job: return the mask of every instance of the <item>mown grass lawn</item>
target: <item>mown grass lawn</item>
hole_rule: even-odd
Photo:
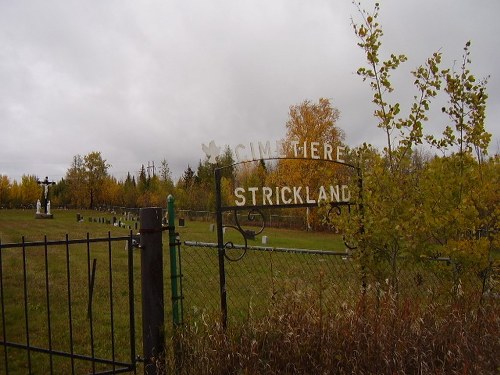
[[[120,215],[106,212],[83,210],[53,210],[54,219],[35,219],[35,213],[29,210],[0,210],[0,239],[3,243],[14,242],[21,242],[23,235],[26,242],[43,240],[45,235],[51,240],[64,239],[67,233],[70,238],[84,238],[88,232],[94,237],[107,235],[108,231],[113,235],[122,235],[128,233],[130,225],[134,230],[136,222],[132,220],[128,221],[124,220],[125,228],[120,228],[96,222],[90,222],[88,218],[97,219],[112,220],[113,216],[120,220]],[[343,251],[344,247],[341,236],[327,232],[309,232],[297,230],[268,228],[254,240],[249,240],[249,245],[261,245],[261,240],[264,235],[268,237],[268,245],[274,247],[317,249]],[[186,221],[185,226],[176,228],[183,241],[187,240],[209,242],[217,242],[216,231],[210,231],[210,225],[215,223],[208,221]],[[233,240],[237,243],[242,243],[241,236],[232,230],[227,230],[228,240]],[[77,222],[76,217],[79,213],[83,218],[83,222]]]
[[[30,340],[30,345],[47,349],[50,344],[54,350],[91,355],[90,341],[94,340],[94,355],[101,358],[111,358],[110,339],[115,341],[115,358],[127,362],[129,354],[129,325],[127,253],[124,241],[109,246],[105,243],[71,245],[68,249],[63,245],[49,246],[46,251],[43,245],[21,248],[3,248],[1,256],[5,330],[0,326],[0,339],[23,344]],[[29,210],[0,210],[0,242],[5,246],[9,244],[69,240],[123,236],[136,233],[137,221],[124,219],[120,214],[82,210],[53,210],[54,219],[35,219],[35,214]],[[219,284],[217,252],[211,249],[190,249],[181,247],[183,255],[184,297],[186,317],[192,316],[193,310],[217,312],[219,308]],[[229,303],[233,316],[247,315],[250,307],[248,301],[260,298],[267,300],[272,290],[273,272],[281,272],[277,260],[274,271],[269,271],[268,254],[246,254],[245,263],[227,265],[228,279]],[[284,229],[267,228],[263,234],[249,241],[249,246],[261,245],[262,235],[268,236],[268,246],[336,250],[343,250],[342,240],[337,235],[325,233],[308,233]],[[211,230],[210,222],[185,221],[185,226],[176,228],[182,241],[216,242],[216,232]],[[134,249],[134,279],[136,336],[136,352],[141,353],[140,252]],[[164,270],[166,319],[167,329],[171,330],[170,282],[167,235],[164,231]],[[14,373],[26,373],[28,360],[26,351],[8,348],[9,372]],[[35,373],[47,372],[50,365],[48,355],[31,352],[31,362]],[[95,258],[96,268],[92,298],[92,331],[89,316],[89,298],[90,271]],[[58,372],[71,371],[70,359],[54,356],[53,363]],[[233,230],[228,230],[225,240],[243,244],[242,236]],[[113,326],[116,334],[111,338],[110,297],[110,278],[113,285]],[[92,370],[89,362],[76,361],[77,372]],[[110,225],[114,217],[123,222],[123,227]],[[261,285],[251,291],[248,287],[256,284],[259,279]],[[51,329],[50,338],[48,329],[49,313]],[[297,268],[292,265],[300,261],[292,260],[291,269]],[[72,349],[70,343],[70,329],[73,340]],[[77,214],[84,219],[77,222]],[[69,313],[72,317],[71,327],[69,323]],[[238,270],[243,264],[246,271]],[[4,359],[4,353],[0,351],[0,358]],[[277,254],[276,259],[285,256]]]

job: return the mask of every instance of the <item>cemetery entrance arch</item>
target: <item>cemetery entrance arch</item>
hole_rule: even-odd
[[[223,327],[227,326],[228,307],[227,300],[226,275],[226,261],[234,262],[243,259],[248,249],[248,237],[264,233],[266,226],[264,210],[285,208],[316,207],[323,205],[328,207],[328,215],[333,212],[340,214],[344,208],[350,212],[352,206],[357,205],[362,210],[361,198],[362,194],[362,177],[360,168],[350,164],[333,160],[315,159],[307,159],[280,157],[240,162],[221,167],[215,168],[216,210],[217,240],[220,294],[221,319]],[[314,161],[320,163],[329,163],[346,170],[357,185],[359,193],[355,203],[351,200],[347,190],[349,185],[339,185],[327,187],[321,186],[316,195],[306,187],[291,187],[287,186],[275,187],[261,187],[260,200],[256,200],[256,187],[251,189],[251,198],[247,199],[245,195],[246,191],[242,188],[235,188],[235,198],[234,204],[223,204],[221,184],[223,171],[229,168],[233,168],[241,164],[267,161],[268,160],[277,160]],[[239,246],[238,256],[229,256],[228,251],[236,247],[233,242],[225,240],[225,228],[231,228],[240,233],[244,244]],[[259,225],[252,231],[243,228],[238,218],[238,213],[248,212],[248,219],[252,221],[260,220]],[[233,223],[227,223],[223,220],[227,213],[232,213]],[[363,230],[360,224],[359,231]]]

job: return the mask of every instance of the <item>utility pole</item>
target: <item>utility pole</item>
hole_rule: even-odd
[[[150,170],[152,169],[152,174],[154,178],[155,174],[155,168],[154,161],[150,162],[149,160],[148,163],[147,170],[148,176],[149,179],[151,176]]]

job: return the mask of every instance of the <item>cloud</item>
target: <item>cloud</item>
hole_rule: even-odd
[[[48,0],[48,1],[0,2],[0,125],[2,133],[0,152],[0,173],[18,179],[24,174],[48,175],[55,180],[63,177],[74,155],[100,151],[118,177],[137,172],[142,164],[166,158],[176,178],[190,164],[193,168],[204,156],[200,145],[211,140],[234,147],[240,142],[282,139],[289,106],[327,96],[341,112],[340,126],[345,130],[348,142],[353,145],[368,142],[383,146],[384,135],[376,126],[369,87],[354,74],[363,61],[362,51],[357,47],[350,23],[350,17],[359,17],[351,1],[333,2],[324,0],[228,1],[210,2],[194,0],[182,1],[119,1],[85,2]],[[410,58],[396,78],[398,97],[404,104],[413,94],[409,73],[435,50],[442,49],[445,64],[452,66],[454,59],[460,59],[465,41],[472,39],[472,69],[479,77],[492,74],[489,84],[488,129],[494,133],[497,144],[500,88],[495,65],[499,58],[495,45],[500,29],[494,17],[500,9],[500,4],[492,0],[484,0],[478,3],[424,0],[417,3],[389,0],[382,3],[381,20],[385,32],[383,52],[403,52]],[[446,118],[429,124],[429,129],[441,127]]]

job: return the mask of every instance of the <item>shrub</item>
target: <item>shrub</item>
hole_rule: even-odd
[[[177,364],[178,373],[186,374],[415,374],[495,374],[500,369],[497,355],[500,351],[498,302],[492,301],[478,308],[464,300],[456,301],[445,305],[433,304],[422,305],[416,300],[396,298],[395,294],[388,293],[378,300],[363,296],[333,312],[322,309],[310,292],[292,291],[274,303],[265,317],[251,317],[242,324],[231,324],[225,332],[213,317],[205,316],[201,324],[190,324],[179,330],[174,340],[179,350],[176,360],[173,351],[167,357],[167,364],[171,369]]]

